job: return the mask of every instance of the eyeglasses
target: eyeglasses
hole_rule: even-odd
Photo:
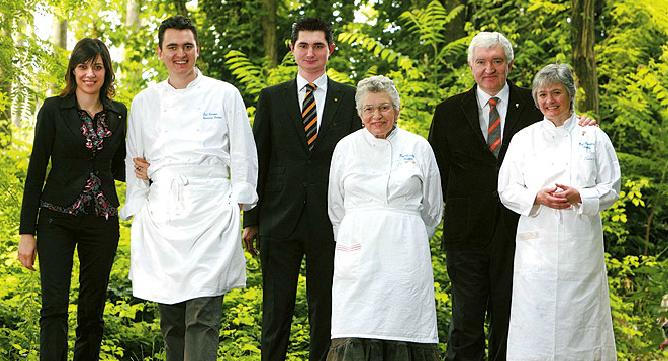
[[[374,114],[376,110],[380,111],[380,113],[387,113],[395,107],[393,105],[388,103],[384,103],[376,106],[372,105],[366,105],[362,107],[362,114],[365,115],[370,115]]]

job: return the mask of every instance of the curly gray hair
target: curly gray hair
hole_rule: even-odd
[[[362,108],[365,104],[361,104],[368,92],[377,93],[384,92],[388,94],[392,102],[393,107],[396,109],[400,109],[400,99],[399,94],[395,86],[393,81],[389,78],[382,75],[376,75],[364,79],[358,82],[355,96],[356,106],[359,115],[361,116]]]

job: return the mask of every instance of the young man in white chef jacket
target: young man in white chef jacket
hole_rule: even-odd
[[[238,90],[231,84],[205,76],[195,66],[199,53],[196,29],[187,17],[175,16],[163,21],[159,29],[159,44],[157,53],[169,72],[168,79],[148,87],[134,98],[128,125],[126,169],[127,177],[126,203],[120,215],[126,219],[133,216],[130,276],[135,297],[157,302],[160,310],[161,330],[164,337],[167,360],[215,361],[222,311],[222,296],[232,288],[245,286],[245,264],[240,235],[240,210],[252,209],[257,201],[257,153],[243,100]]]

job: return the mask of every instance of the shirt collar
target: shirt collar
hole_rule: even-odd
[[[163,82],[165,87],[172,90],[183,90],[192,88],[198,85],[203,77],[201,71],[196,67],[194,67],[194,71],[196,76],[191,82],[187,84],[185,88],[181,89],[177,89],[175,88],[170,84],[169,83],[169,79],[164,80]]]
[[[391,141],[397,136],[395,135],[399,132],[399,128],[396,124],[391,131],[389,133],[386,138],[376,138],[368,129],[364,128],[363,129],[363,137],[369,142],[378,142]]]
[[[544,117],[542,123],[544,128],[552,132],[559,132],[570,133],[571,131],[578,122],[577,115],[573,112],[569,119],[567,119],[563,125],[557,128],[551,121]]]
[[[320,77],[316,78],[313,82],[317,87],[317,89],[321,89],[325,91],[327,90],[328,77],[327,77],[326,73],[323,73]],[[307,80],[298,73],[297,76],[297,87],[298,91],[302,91],[305,85],[309,83]]]
[[[487,104],[489,100],[492,96],[488,94],[479,87],[476,87],[477,97],[480,109],[483,109]],[[501,90],[495,95],[499,100],[500,104],[502,102],[508,105],[509,95],[509,87],[507,81]]]

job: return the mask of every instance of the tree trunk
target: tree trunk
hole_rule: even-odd
[[[9,100],[5,107],[0,107],[0,124],[9,123],[12,117],[11,106],[11,97],[12,67],[0,67],[0,92],[5,100]],[[14,55],[15,48],[13,38],[10,33],[7,32],[4,26],[0,28],[0,36],[4,39],[12,39],[8,43],[2,42],[8,45],[5,51],[10,52],[11,55],[7,56],[8,58]]]
[[[56,18],[55,17],[53,21],[52,34],[52,41],[55,47],[59,47],[63,49],[67,49],[67,20]],[[47,95],[51,95],[59,92],[65,86],[60,78],[57,83],[53,84],[49,90]]]
[[[275,67],[278,63],[277,25],[277,20],[276,15],[277,7],[276,0],[262,0],[262,9],[264,14],[264,18],[262,22],[262,27],[264,36],[263,41],[265,56],[268,60],[270,67]]]
[[[446,29],[444,29],[445,38],[448,43],[459,39],[466,36],[465,28],[466,20],[465,16],[467,12],[462,11],[455,19],[446,25]],[[462,0],[446,0],[441,2],[445,9],[449,12],[453,10],[456,6],[462,5]]]
[[[186,0],[174,0],[174,4],[176,9],[176,15],[178,15],[187,16],[188,14],[186,7]]]
[[[584,112],[593,112],[597,117],[599,109],[598,88],[596,69],[596,63],[594,50],[595,36],[594,26],[595,10],[595,4],[596,0],[572,0],[572,27],[573,66],[576,78],[576,86],[582,89],[584,92],[583,96],[576,98],[577,102],[576,106],[579,111]]]
[[[130,29],[130,30],[134,30],[138,28],[140,24],[139,18],[141,5],[141,0],[127,0],[126,9],[126,16],[125,23],[126,27]]]

